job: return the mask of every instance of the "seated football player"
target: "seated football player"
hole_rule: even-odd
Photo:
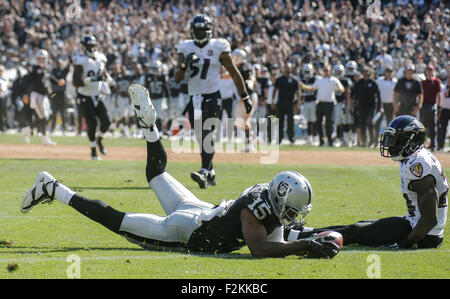
[[[437,248],[442,244],[444,228],[446,223],[448,182],[444,171],[436,157],[424,147],[426,136],[425,126],[412,116],[402,115],[392,120],[381,137],[380,144],[380,152],[383,157],[387,157],[400,163],[401,189],[408,211],[407,215],[403,217],[390,217],[372,221],[363,221],[350,225],[334,226],[316,229],[302,227],[301,225],[285,230],[285,239],[294,240],[298,238],[305,238],[313,234],[326,230],[333,230],[341,233],[344,240],[344,246],[356,243],[367,246],[387,246],[401,248]]]
[[[218,207],[200,200],[166,171],[167,156],[160,139],[156,125],[156,111],[145,88],[134,83],[129,89],[129,95],[146,139],[147,153],[146,178],[167,215],[163,216],[140,213],[128,213],[116,210],[103,201],[85,198],[64,185],[46,172],[40,173],[22,201],[21,212],[26,213],[39,203],[49,203],[55,200],[72,207],[85,216],[133,242],[150,249],[161,248],[168,248],[210,253],[228,253],[247,245],[253,257],[282,257],[290,255],[305,255],[316,258],[332,258],[338,253],[339,247],[330,238],[317,236],[285,243],[283,239],[283,225],[288,226],[295,222],[299,214],[304,217],[311,208],[312,189],[307,179],[298,173],[290,171],[281,172],[267,184],[257,184],[246,189],[237,200],[223,201]]]

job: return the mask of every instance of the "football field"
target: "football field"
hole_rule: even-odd
[[[255,259],[250,256],[247,246],[230,254],[212,255],[151,251],[145,250],[86,218],[73,209],[56,201],[51,205],[39,205],[27,214],[22,214],[18,209],[23,196],[40,171],[46,170],[72,189],[89,198],[104,200],[118,211],[163,214],[163,210],[145,180],[145,162],[106,160],[99,161],[81,160],[71,160],[0,158],[0,278],[184,278],[265,279],[290,278],[294,279],[313,278],[450,278],[450,247],[447,237],[440,249],[407,251],[371,248],[359,246],[347,246],[332,260],[318,260],[294,257]],[[300,172],[307,177],[313,188],[313,207],[307,218],[307,226],[315,227],[353,223],[357,221],[404,215],[407,211],[400,190],[399,172],[395,162],[390,166],[360,166],[300,164],[283,164],[267,165],[217,162],[215,166],[219,185],[202,191],[189,177],[190,171],[197,170],[200,164],[192,162],[169,161],[167,171],[187,187],[202,200],[217,204],[223,199],[236,199],[243,190],[252,184],[267,182],[280,171],[288,169]],[[16,142],[15,138],[2,137],[1,142]],[[372,155],[379,155],[378,150],[371,150]],[[303,150],[298,150],[298,156],[304,154]],[[359,151],[353,151],[356,159]],[[450,231],[447,223],[446,234]]]

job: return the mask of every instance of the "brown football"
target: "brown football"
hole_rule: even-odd
[[[331,241],[340,247],[338,248],[341,249],[343,245],[343,235],[338,232],[330,230],[326,231],[325,231],[318,234],[317,236],[325,237],[327,236],[331,236],[335,239]]]

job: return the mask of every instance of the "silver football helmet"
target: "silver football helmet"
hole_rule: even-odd
[[[246,51],[238,48],[236,49],[234,49],[231,54],[233,61],[235,64],[239,64],[243,62],[246,59],[247,55]]]
[[[155,60],[151,63],[149,71],[151,75],[161,75],[163,70],[163,68],[162,64],[160,60]]]
[[[346,73],[351,76],[356,74],[357,70],[358,67],[356,62],[353,60],[351,60],[347,62],[345,66],[346,69]]]
[[[337,64],[339,65],[334,66],[333,70],[333,74],[337,77],[339,78],[343,78],[345,75],[345,70],[346,72],[345,67],[341,64]]]
[[[312,189],[307,179],[299,173],[292,171],[283,171],[274,177],[269,184],[269,199],[272,205],[273,209],[281,224],[288,226],[296,222],[299,214],[304,218],[308,214],[311,209]]]
[[[304,78],[308,78],[308,79],[313,77],[314,75],[314,68],[312,64],[310,63],[306,64],[305,64],[302,69],[302,75]]]
[[[40,49],[36,52],[35,56],[36,64],[42,67],[44,67],[48,62],[49,55],[46,49]]]

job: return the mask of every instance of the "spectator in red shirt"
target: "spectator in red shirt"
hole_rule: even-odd
[[[436,134],[436,113],[438,100],[441,94],[441,82],[438,78],[434,77],[434,65],[428,65],[425,71],[425,75],[426,79],[421,82],[423,90],[423,103],[422,107],[420,111],[420,120],[424,125],[428,131],[428,135],[430,139],[430,143],[428,147],[433,151],[436,146],[435,140]]]

